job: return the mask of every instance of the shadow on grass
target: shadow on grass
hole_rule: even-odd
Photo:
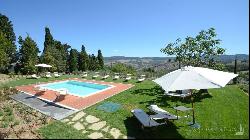
[[[147,139],[164,138],[172,138],[179,139],[184,138],[178,133],[177,129],[179,129],[179,128],[175,126],[172,122],[168,122],[167,125],[163,125],[152,128],[146,128],[142,129],[141,124],[134,116],[130,117],[127,117],[125,121],[124,119],[124,123],[127,130],[127,135],[133,137],[140,139]]]
[[[164,95],[165,91],[159,86],[155,86],[155,87],[148,89],[137,89],[132,91],[131,94],[137,94],[150,96],[154,96],[155,98],[149,101],[140,102],[141,104],[145,104],[146,103],[147,105],[156,104],[162,106],[168,107],[172,106],[166,101],[176,102],[180,101],[178,102],[189,104],[191,103],[191,96],[183,98],[179,97],[169,96]],[[207,90],[201,90],[191,95],[194,97],[194,101],[192,102],[202,102],[202,100],[208,98],[212,98],[212,97],[208,92]]]

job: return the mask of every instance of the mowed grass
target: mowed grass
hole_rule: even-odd
[[[39,133],[41,133],[44,139],[80,139],[85,138],[85,135],[81,133],[77,130],[71,126],[59,121],[56,121],[50,124],[46,125],[46,127],[43,127],[38,130]]]
[[[7,87],[13,87],[17,86],[24,85],[32,84],[40,82],[46,82],[50,81],[59,80],[70,78],[75,78],[80,76],[74,75],[63,75],[57,78],[53,77],[49,78],[45,78],[33,79],[26,78],[24,77],[18,80],[14,80],[0,85],[0,88]]]
[[[134,87],[130,89],[111,97],[84,110],[87,113],[98,117],[108,122],[106,123],[112,127],[119,128],[123,134],[134,137],[139,138],[198,138],[196,139],[209,138],[223,139],[228,138],[249,138],[249,97],[236,86],[232,85],[226,86],[225,88],[215,89],[209,89],[209,94],[205,93],[199,94],[195,93],[195,115],[196,121],[201,125],[201,129],[194,129],[187,125],[188,122],[192,121],[192,117],[181,119],[173,122],[169,122],[167,126],[161,126],[154,129],[148,129],[142,130],[138,121],[132,114],[130,110],[137,108],[143,109],[146,113],[152,113],[146,108],[151,104],[156,104],[162,108],[165,109],[174,114],[176,113],[173,107],[177,105],[183,105],[187,107],[191,107],[191,103],[189,97],[183,100],[178,98],[170,98],[163,95],[163,91],[158,85],[151,81],[145,81],[141,83],[136,83],[135,79],[128,82],[124,82],[121,80],[113,81],[111,78],[104,81],[122,82],[125,83],[131,83],[135,85]],[[79,131],[65,124],[58,121],[55,121],[50,124],[43,127],[38,130],[44,138],[88,138]],[[113,113],[104,112],[96,109],[97,106],[106,102],[112,102],[121,104],[122,106],[119,110]],[[6,84],[12,86],[34,83],[38,81],[34,79],[21,79],[21,80]],[[240,124],[244,131],[243,135],[234,135],[240,131]],[[56,79],[49,78],[51,79],[38,79],[42,82]],[[73,76],[60,77],[63,79],[68,78]],[[183,116],[187,113],[178,113],[179,115]],[[91,77],[87,78],[91,80]]]
[[[153,130],[142,131],[139,123],[130,111],[133,109],[138,108],[142,109],[148,113],[150,113],[147,107],[151,104],[156,104],[162,108],[165,109],[174,114],[176,113],[173,107],[177,105],[183,105],[187,107],[191,107],[190,99],[186,99],[184,100],[176,98],[170,98],[163,95],[164,93],[158,85],[151,81],[146,81],[142,83],[137,83],[133,82],[136,86],[126,91],[116,95],[84,110],[87,113],[97,116],[106,121],[112,126],[120,129],[125,134],[139,138],[224,138],[249,138],[249,124],[249,103],[248,96],[235,86],[231,85],[224,88],[208,90],[209,94],[205,93],[199,94],[195,94],[195,115],[196,121],[201,125],[201,129],[194,129],[187,125],[187,123],[192,121],[192,117],[181,119],[172,123],[170,122],[168,126],[159,127]],[[103,112],[95,108],[105,102],[113,102],[121,104],[122,108],[118,111],[113,113]],[[235,135],[240,129],[240,124],[244,130],[244,135]],[[177,113],[183,116],[187,113]]]

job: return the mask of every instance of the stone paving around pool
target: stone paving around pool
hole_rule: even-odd
[[[112,127],[107,124],[106,121],[104,121],[94,116],[86,114],[85,112],[81,111],[71,116],[66,119],[62,120],[62,122],[67,123],[67,124],[72,126],[76,129],[87,135],[89,139],[103,139],[107,138],[108,139],[133,139],[135,138],[131,137],[125,135],[121,133],[119,129],[115,128]]]
[[[81,110],[97,103],[112,96],[124,91],[134,86],[130,84],[117,83],[101,81],[90,80],[75,78],[68,78],[70,79],[58,80],[51,82],[49,82],[33,84],[29,85],[17,86],[16,89],[27,94],[36,96],[37,97],[44,100],[49,101],[61,106],[67,107],[71,109],[77,110]],[[58,82],[62,81],[66,81],[67,80],[74,80],[82,82],[89,82],[99,84],[110,85],[114,86],[112,88],[96,93],[86,97],[75,96],[70,94],[60,96],[59,92],[48,90],[42,91],[36,88],[36,86],[41,84]],[[57,100],[59,96],[63,98],[59,100]]]

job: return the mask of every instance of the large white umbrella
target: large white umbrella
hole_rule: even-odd
[[[53,67],[51,65],[45,64],[38,64],[34,66],[38,67],[47,68]]]
[[[220,88],[225,86],[229,81],[237,76],[237,74],[210,69],[206,68],[198,67],[187,66],[169,73],[157,79],[152,80],[158,84],[166,91],[184,90],[191,89],[199,89]],[[194,107],[193,102],[192,100],[193,116],[193,124],[195,124],[194,111]]]

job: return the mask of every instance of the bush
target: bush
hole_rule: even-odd
[[[135,68],[132,67],[132,66],[121,63],[117,63],[113,65],[111,69],[111,71],[115,72],[116,73],[128,74],[129,73],[135,75],[136,71]]]
[[[249,85],[245,84],[240,84],[237,86],[245,92],[249,94]]]

